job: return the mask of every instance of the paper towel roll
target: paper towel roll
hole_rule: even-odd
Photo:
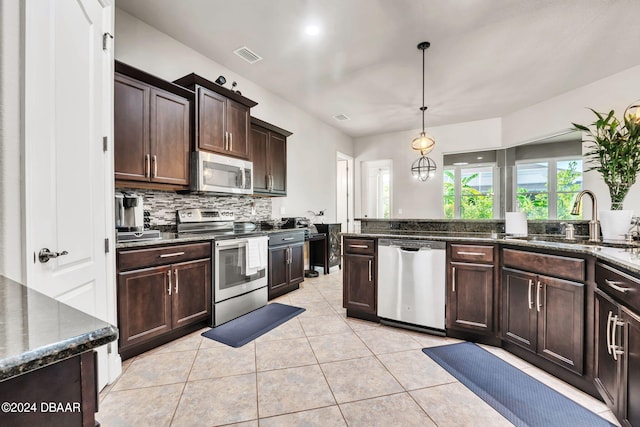
[[[528,234],[526,213],[522,212],[505,212],[505,234],[521,237],[526,237]]]

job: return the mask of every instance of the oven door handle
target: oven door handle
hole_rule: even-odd
[[[247,244],[249,240],[245,239],[228,239],[230,240],[216,241],[216,247],[231,247],[235,246],[239,247]]]

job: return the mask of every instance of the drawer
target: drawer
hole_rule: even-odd
[[[118,254],[118,269],[121,271],[154,266],[171,264],[190,260],[210,258],[212,255],[210,242],[198,243],[138,249],[124,250],[120,250]]]
[[[596,271],[595,275],[597,287],[603,290],[608,294],[614,297],[619,301],[637,311],[640,311],[640,279],[631,276],[605,264],[600,263],[596,263]]]
[[[345,238],[344,241],[344,253],[351,254],[358,254],[375,255],[375,240],[371,239]]]
[[[584,281],[586,278],[586,261],[583,259],[554,255],[546,254],[510,249],[503,249],[503,262],[504,266],[560,278],[579,281]]]
[[[451,260],[454,261],[473,262],[492,263],[494,259],[494,247],[492,246],[458,244],[451,244]]]
[[[273,233],[269,234],[269,246],[273,246],[304,243],[304,230],[297,230],[299,231]]]

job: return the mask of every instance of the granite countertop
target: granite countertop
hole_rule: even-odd
[[[396,231],[366,232],[358,233],[341,233],[346,237],[366,237],[396,239],[412,239],[457,242],[482,242],[542,249],[561,251],[592,255],[599,259],[625,269],[640,276],[640,247],[638,243],[632,244],[627,244],[619,242],[603,242],[599,244],[590,243],[585,240],[568,241],[557,236],[532,236],[527,239],[509,238],[499,233],[448,233],[426,232]]]
[[[54,299],[0,275],[0,382],[90,350],[116,340],[119,332],[115,326],[84,313]]]
[[[163,232],[160,239],[136,240],[116,243],[116,249],[141,247],[172,244],[193,242],[210,241],[218,239],[225,239],[239,237],[267,235],[277,233],[290,232],[298,230],[302,231],[302,229],[283,229],[261,230],[257,230],[244,233],[231,233],[227,234],[213,233],[192,233],[180,234],[173,232]]]

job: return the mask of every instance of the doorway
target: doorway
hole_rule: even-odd
[[[353,202],[352,198],[353,190],[353,176],[351,171],[353,170],[353,157],[337,152],[337,163],[336,172],[337,176],[336,180],[337,184],[336,198],[336,222],[341,224],[341,230],[344,232],[353,232]]]

